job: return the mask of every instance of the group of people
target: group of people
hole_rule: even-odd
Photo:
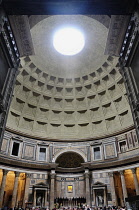
[[[86,209],[89,210],[126,210],[126,207],[121,207],[111,206],[107,206],[109,207],[103,206],[105,207],[91,207]]]
[[[127,210],[127,208],[125,207],[121,207],[111,206],[105,207],[107,206],[101,207],[94,207],[96,206],[92,207],[85,207],[87,206],[80,208],[74,207],[76,208],[69,208],[71,207],[65,208],[61,208],[58,210]],[[51,210],[56,210],[56,208],[55,208]]]
[[[127,208],[125,207],[121,207],[111,206],[107,207],[103,206],[105,207],[84,207],[80,208],[74,207],[75,208],[66,207],[68,208],[63,207],[59,209],[53,208],[52,210],[127,210]],[[26,209],[33,210],[50,210],[49,208],[34,207],[30,208],[28,208]],[[21,208],[15,207],[14,210],[23,210],[25,209]],[[9,208],[5,207],[0,210],[9,210]],[[11,208],[10,210],[12,210]]]
[[[104,207],[106,206],[102,207],[93,207],[89,209],[92,210],[127,210],[126,207],[120,207],[112,206]]]

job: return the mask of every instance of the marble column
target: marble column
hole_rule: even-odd
[[[14,208],[16,206],[16,202],[18,187],[18,181],[20,173],[21,172],[15,172],[15,176],[14,185],[12,196],[11,208]]]
[[[104,188],[104,206],[107,206],[107,197],[106,188]]]
[[[33,206],[36,207],[36,189],[34,189],[33,200]]]
[[[50,205],[49,201],[50,203],[50,188],[48,188],[47,191],[47,199],[48,207]]]
[[[2,208],[3,201],[4,191],[6,183],[6,181],[8,170],[3,170],[3,174],[1,187],[0,192],[0,208]]]
[[[93,196],[94,204],[96,207],[96,196],[95,189],[93,189]]]
[[[45,192],[45,202],[44,200],[45,204],[45,208],[46,207],[48,206],[48,199],[47,201],[48,195],[48,189],[46,189]]]
[[[18,193],[17,198],[16,205],[17,207],[19,203],[19,201],[20,203],[23,198],[23,193],[25,186],[24,187],[25,178],[25,174],[22,173],[22,176],[20,173],[20,181],[18,187]]]
[[[91,206],[89,205],[91,205],[90,198],[91,200],[90,195],[90,190],[89,177],[89,170],[87,169],[85,169],[85,179],[86,193],[86,201],[87,205]]]
[[[108,174],[110,182],[111,191],[112,199],[112,205],[117,206],[117,200],[115,188],[114,181],[114,174],[115,173],[112,172],[108,173]]]
[[[136,195],[139,195],[139,186],[136,173],[136,168],[133,168],[132,170],[131,168],[134,180],[135,189],[136,191]]]
[[[52,210],[54,207],[54,202],[55,188],[55,174],[56,176],[55,171],[56,170],[52,170],[50,176],[50,180],[51,178],[50,183],[50,210]]]
[[[124,201],[125,203],[125,198],[127,198],[128,197],[127,192],[125,180],[124,175],[124,170],[120,171],[119,171],[121,178],[122,189],[123,193]]]
[[[30,174],[28,173],[26,173],[26,177],[25,186],[24,194],[24,198],[23,202],[24,200],[23,207],[24,209],[25,207],[25,203],[28,202],[29,191],[30,181]]]

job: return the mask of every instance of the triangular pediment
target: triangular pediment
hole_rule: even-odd
[[[103,185],[104,187],[105,184],[101,182],[97,181],[99,182],[97,182],[92,185],[98,186],[102,186]]]
[[[37,186],[42,187],[40,186],[45,187],[48,185],[43,182],[41,182],[36,184],[33,186],[37,187],[39,187]]]
[[[103,183],[98,181],[99,182],[95,182],[92,186],[93,188],[98,187],[98,188],[102,187],[106,187],[106,184]]]

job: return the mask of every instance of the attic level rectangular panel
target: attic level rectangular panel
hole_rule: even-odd
[[[15,37],[18,48],[20,55],[21,56],[26,56],[33,55],[35,54],[32,41],[30,30],[30,28],[28,16],[24,15],[25,16],[9,16],[10,23]]]
[[[55,0],[26,0],[28,1],[22,0],[3,0],[3,4],[5,9],[6,9],[7,14],[16,15],[47,15],[78,14],[97,14],[101,15],[105,14],[109,15],[113,14],[114,15],[127,14],[131,14],[133,11],[135,6],[136,0],[107,0]]]
[[[108,55],[115,56],[119,56],[120,54],[120,53],[124,38],[130,18],[131,18],[130,15],[122,15],[116,16],[118,15],[112,15],[111,18],[109,29],[109,31],[106,45],[105,54]]]

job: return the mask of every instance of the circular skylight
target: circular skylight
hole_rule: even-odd
[[[85,42],[84,36],[82,32],[75,28],[70,27],[66,27],[66,28],[59,29],[59,30],[55,32],[53,39],[53,44],[55,49],[60,53],[64,55],[74,55],[78,53],[84,48]]]

